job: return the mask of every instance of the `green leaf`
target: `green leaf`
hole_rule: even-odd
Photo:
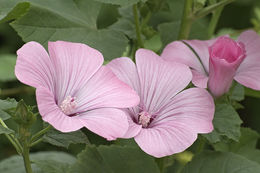
[[[81,143],[90,144],[90,143],[87,137],[84,133],[79,130],[74,132],[67,133],[63,133],[58,131],[54,129],[50,129],[43,137],[43,141],[51,144],[57,146],[61,147],[68,148],[70,144],[74,144]]]
[[[238,142],[232,141],[232,140],[220,142],[213,145],[216,151],[229,151],[243,156],[249,159],[257,162],[260,163],[260,150],[256,149],[256,145],[258,140],[260,136],[257,132],[252,130],[253,129],[245,128],[241,128],[241,136]]]
[[[145,40],[144,44],[144,48],[149,49],[155,52],[157,52],[161,49],[162,45],[162,43],[159,35],[154,35],[153,37],[148,40]]]
[[[100,173],[123,173],[121,172],[128,173],[159,173],[158,168],[153,158],[149,156],[144,153],[137,147],[121,146],[117,146],[113,145],[111,146],[101,146],[97,147],[93,146],[87,146],[85,150],[78,155],[78,159],[76,163],[72,167],[70,171],[72,173],[76,172],[79,173],[91,172]]]
[[[12,109],[16,108],[17,104],[16,100],[15,99],[11,99],[1,100],[0,98],[0,117],[2,120],[6,120],[12,117],[6,112],[5,111],[5,110]]]
[[[0,134],[9,134],[14,133],[14,131],[8,128],[3,127],[0,123]]]
[[[22,0],[0,0],[1,7],[0,16],[0,23],[11,20],[16,19],[22,15],[26,12],[30,5],[28,2],[22,2]],[[18,3],[21,2],[23,3]]]
[[[30,157],[32,162],[32,166],[33,172],[42,173],[65,173],[65,166],[67,169],[71,165],[76,161],[75,157],[63,152],[40,152],[36,153],[30,154]],[[26,173],[24,166],[23,159],[21,156],[12,156],[0,162],[0,172],[3,173]]]
[[[237,141],[238,141],[240,136],[240,126],[242,122],[239,116],[235,110],[231,105],[225,104],[217,104],[215,110],[214,121],[213,119],[214,130],[210,134],[206,134],[204,135],[211,143],[215,143],[220,141],[223,140],[223,136],[224,137]]]
[[[259,164],[253,161],[251,161],[243,157],[233,153],[227,152],[212,152],[208,151],[200,154],[194,157],[194,158],[191,162],[187,164],[182,172],[183,173],[255,173],[259,172],[260,168]]]
[[[133,5],[139,2],[140,1],[144,2],[148,0],[94,0],[96,1],[104,3],[108,3],[110,4],[124,6],[128,6]]]
[[[101,51],[106,59],[112,59],[121,56],[125,49],[127,45],[127,40],[125,36],[121,33],[117,31],[110,29],[98,29],[96,25],[97,18],[102,4],[98,2],[91,0],[66,0],[68,1],[60,0],[54,0],[56,1],[48,0],[43,1],[37,0],[32,0],[30,7],[26,14],[11,23],[11,26],[15,29],[25,42],[34,40],[42,44],[47,48],[48,41],[64,40],[65,41],[78,42],[87,44]]]
[[[2,82],[16,80],[15,74],[14,73],[14,69],[16,62],[16,57],[17,56],[9,54],[11,55],[1,55],[0,58],[0,82]]]
[[[238,101],[242,101],[244,98],[244,87],[240,84],[239,83],[235,83],[233,87],[231,88],[230,93],[230,99]]]

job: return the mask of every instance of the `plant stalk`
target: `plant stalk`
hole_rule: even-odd
[[[192,24],[193,21],[192,16],[192,12],[193,0],[185,0],[185,2],[183,14],[181,22],[181,25],[178,37],[178,40],[188,39]]]
[[[138,11],[137,4],[133,5],[133,11],[135,23],[136,34],[137,38],[138,47],[142,47],[140,48],[144,47],[144,46],[141,36],[140,24],[139,20]]]
[[[215,32],[216,27],[221,14],[224,8],[224,6],[220,7],[213,12],[211,20],[209,25],[208,32],[208,38],[210,39],[213,35]]]
[[[29,147],[26,142],[25,144],[24,142],[23,149],[23,158],[26,171],[26,173],[32,173],[31,163],[29,155]]]
[[[50,125],[48,125],[48,126],[40,131],[34,135],[33,135],[31,139],[31,143],[35,142],[39,137],[43,135],[53,127]]]

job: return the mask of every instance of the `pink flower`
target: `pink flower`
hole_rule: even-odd
[[[135,89],[140,97],[140,103],[138,106],[124,110],[128,113],[130,127],[124,138],[129,138],[133,137],[142,150],[151,155],[157,157],[162,157],[183,151],[195,141],[198,133],[210,133],[213,129],[212,122],[214,111],[214,103],[212,98],[208,92],[204,89],[198,88],[193,88],[182,91],[191,81],[192,75],[188,67],[184,65],[164,61],[163,59],[151,51],[143,49],[139,49],[136,53],[136,65],[128,58],[119,58],[112,61],[107,65],[120,79]]]
[[[203,88],[209,88],[212,94],[217,97],[221,96],[228,91],[234,79],[241,84],[245,86],[256,90],[260,90],[260,80],[258,79],[260,75],[260,37],[253,31],[249,30],[244,32],[238,37],[237,41],[232,40],[228,36],[224,36],[211,40],[204,41],[196,40],[184,40],[185,44],[181,41],[175,41],[166,46],[162,54],[163,58],[169,61],[173,61],[185,64],[191,68],[193,76],[192,82],[195,86]],[[186,44],[187,44],[197,53],[195,54]]]
[[[101,53],[94,49],[84,44],[58,41],[56,42],[49,42],[48,47],[49,51],[49,55],[41,45],[35,42],[29,42],[17,51],[18,56],[15,71],[17,78],[22,82],[36,88],[36,95],[39,111],[43,119],[57,129],[63,132],[68,132],[75,131],[83,127],[87,128],[93,132],[110,140],[123,136],[126,132],[129,125],[125,113],[117,108],[125,108],[134,106],[139,103],[139,98],[135,91],[116,77],[108,67],[102,66],[103,62],[103,57]]]

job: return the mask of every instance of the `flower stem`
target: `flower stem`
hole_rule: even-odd
[[[223,10],[224,6],[221,7],[220,7],[215,11],[213,12],[211,20],[209,24],[208,33],[208,38],[210,39],[215,32],[216,27],[220,16]]]
[[[7,138],[9,140],[16,150],[18,154],[21,154],[22,152],[22,147],[18,140],[11,134],[9,135],[10,134],[5,134],[5,135]],[[8,128],[8,127],[0,117],[0,123],[4,128]]]
[[[30,144],[30,147],[32,147],[43,141],[43,138],[41,138],[35,141]]]
[[[200,10],[195,14],[194,15],[195,19],[197,19],[203,17],[207,15],[213,11],[221,7],[223,7],[228,4],[236,0],[223,0],[219,2],[209,6]]]
[[[192,17],[192,10],[193,0],[185,0],[185,2],[183,14],[181,24],[181,26],[178,37],[179,40],[187,39],[189,36],[189,35],[191,28],[193,20]]]
[[[49,124],[48,126],[40,131],[34,135],[32,137],[30,143],[31,141],[31,146],[32,144],[32,143],[36,141],[39,137],[46,133],[46,132],[52,128],[51,124],[50,126]]]
[[[25,144],[24,142],[23,149],[23,156],[24,164],[26,169],[26,173],[32,173],[31,162],[29,156],[29,147],[26,142]]]
[[[135,23],[136,34],[137,38],[138,47],[144,47],[143,42],[141,36],[140,24],[138,15],[138,11],[137,4],[133,5],[133,11]]]

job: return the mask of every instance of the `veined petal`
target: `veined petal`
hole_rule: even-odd
[[[159,114],[152,122],[150,125],[151,128],[158,126],[163,126],[164,123],[181,123],[184,127],[182,128],[188,127],[192,129],[191,133],[210,133],[213,129],[212,122],[214,115],[215,107],[214,102],[212,97],[205,89],[197,88],[192,88],[184,91],[175,96],[168,105],[165,106]]]
[[[139,134],[142,128],[142,125],[136,124],[130,116],[129,114],[127,117],[128,119],[129,127],[127,131],[123,137],[121,138],[130,138],[134,137]]]
[[[39,111],[42,117],[42,119],[52,125],[53,127],[62,132],[70,132],[78,130],[83,127],[82,123],[81,122],[78,117],[79,116],[70,117],[64,114],[56,104],[54,99],[54,95],[48,90],[46,88],[40,87],[41,88],[37,88],[36,93],[37,102]]]
[[[77,112],[82,112],[98,108],[112,107],[119,108],[125,108],[132,107],[138,105],[139,101],[139,97],[133,89],[123,82],[117,78],[115,74],[106,66],[102,66],[98,71],[86,84],[81,90],[79,90],[75,96],[77,98],[78,106]]]
[[[49,42],[48,46],[51,59],[54,65],[56,73],[56,78],[55,97],[57,100],[59,106],[63,100],[69,95],[72,96],[76,95],[77,91],[85,87],[87,82],[98,70],[102,66],[103,62],[103,58],[102,54],[98,51],[84,44],[79,43],[75,43],[60,41],[55,42]]]
[[[123,58],[118,58],[113,60],[109,63],[106,66],[110,68],[117,77],[125,83],[127,84],[135,90],[140,97],[140,82],[139,77],[137,71],[136,65],[134,63],[131,59],[126,57],[121,57]],[[137,119],[137,115],[139,112],[139,108],[140,107],[136,106],[128,109],[131,111],[131,116],[135,116],[135,119]]]
[[[161,111],[159,116],[153,120],[149,127],[150,128],[143,128],[139,134],[134,138],[143,151],[155,157],[162,157],[178,153],[183,151],[193,144],[197,137],[197,133],[210,133],[213,129],[212,123],[214,112],[214,103],[212,98],[209,93],[205,90],[200,88],[191,88],[193,89],[188,89],[180,93],[173,98],[170,104],[169,104]]]
[[[34,87],[45,87],[52,91],[53,91],[54,81],[55,80],[54,69],[53,65],[48,54],[45,50],[39,43],[35,42],[28,42],[21,48],[17,51],[17,55],[18,55],[16,64],[15,68],[15,72],[16,76],[21,82]]]
[[[197,133],[192,133],[192,129],[188,128],[185,128],[177,123],[173,124],[168,124],[168,123],[163,126],[159,126],[154,128],[150,128],[142,129],[138,135],[134,138],[136,142],[144,152],[148,153],[148,154],[158,158],[171,155],[177,153],[184,151],[186,149],[193,144],[197,137]]]
[[[136,60],[137,68],[140,80],[141,90],[140,94],[141,100],[141,104],[143,103],[146,109],[146,111],[152,114],[156,113],[159,109],[168,103],[172,97],[182,90],[190,83],[192,76],[190,69],[186,65],[170,62],[164,60],[153,52],[149,50],[139,49],[136,53]]]
[[[90,130],[91,131],[107,139],[108,140],[115,140],[116,138],[123,137],[127,131],[128,129],[128,122],[126,114],[121,110],[113,108],[99,108],[101,109],[96,109],[82,113],[79,116],[80,120],[84,126]]]
[[[243,61],[238,68],[235,76],[234,79],[238,82],[245,86],[256,90],[260,90],[260,82],[259,78],[260,74],[260,36],[255,32],[251,30],[249,30],[242,33],[237,40],[237,41],[241,42],[245,45],[246,53],[246,57]]]

